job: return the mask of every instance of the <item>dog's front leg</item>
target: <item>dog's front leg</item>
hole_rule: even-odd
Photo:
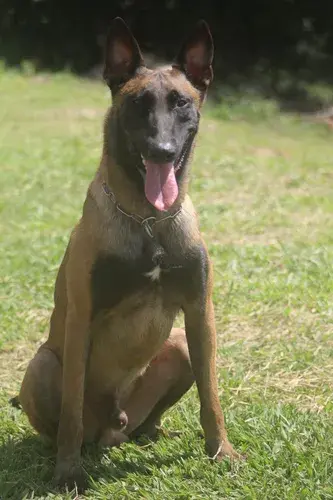
[[[185,318],[185,326],[193,372],[196,380],[201,406],[200,417],[205,436],[206,450],[210,456],[220,460],[225,456],[232,458],[239,458],[240,456],[233,448],[228,440],[224,422],[224,416],[219,402],[216,369],[216,335],[213,303],[212,298],[212,274],[207,255],[205,261],[200,270],[200,279],[196,282],[198,292],[195,297],[191,297],[183,307]]]
[[[85,375],[89,336],[89,329],[91,313],[91,303],[88,279],[85,279],[85,273],[83,269],[78,269],[79,263],[77,262],[71,267],[70,262],[67,268],[69,270],[66,276],[68,301],[66,318],[63,360],[62,389],[62,400],[57,441],[58,446],[55,479],[56,483],[60,486],[67,485],[70,489],[75,485],[81,490],[84,486],[84,474],[80,462],[83,433],[83,412]]]

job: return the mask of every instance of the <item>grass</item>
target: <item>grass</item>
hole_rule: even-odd
[[[182,437],[142,445],[126,444],[119,450],[88,449],[84,455],[84,466],[91,476],[88,491],[79,498],[184,499],[333,499],[333,433],[332,429],[333,343],[333,172],[331,167],[333,148],[331,131],[319,125],[312,125],[278,113],[273,102],[258,101],[250,105],[244,99],[239,105],[209,104],[203,117],[190,188],[215,267],[215,299],[219,347],[218,361],[220,396],[231,440],[237,449],[247,454],[248,460],[241,464],[212,463],[205,455],[199,432],[199,408],[196,391],[192,390],[163,420],[166,428],[183,430]],[[79,217],[87,186],[98,164],[101,151],[101,125],[110,96],[102,85],[80,80],[65,74],[52,76],[4,72],[0,73],[0,93],[2,97],[0,129],[0,239],[1,243],[0,300],[0,499],[49,499],[72,498],[72,493],[60,495],[51,485],[55,453],[30,427],[24,415],[7,405],[8,398],[16,393],[27,363],[47,333],[55,276],[72,227]]]

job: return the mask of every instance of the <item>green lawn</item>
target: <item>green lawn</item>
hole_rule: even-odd
[[[120,449],[107,451],[89,448],[84,455],[84,466],[91,476],[88,491],[79,498],[102,499],[333,499],[333,401],[333,135],[328,129],[278,114],[273,103],[246,100],[230,106],[209,104],[203,118],[192,171],[191,194],[200,215],[201,226],[212,256],[215,268],[215,298],[219,348],[219,388],[231,442],[249,458],[243,464],[213,463],[205,456],[203,442],[199,434],[199,407],[196,391],[192,390],[164,419],[165,428],[182,430],[181,438],[161,439],[157,443],[127,444]],[[102,120],[109,101],[108,90],[100,84],[76,79],[70,75],[38,76],[1,72],[0,77],[0,232],[1,252],[0,275],[0,499],[72,498],[70,494],[61,495],[50,485],[56,453],[35,434],[20,411],[10,407],[6,400],[16,392],[28,361],[47,333],[55,276],[72,227],[79,217],[88,184],[98,164],[101,151]]]

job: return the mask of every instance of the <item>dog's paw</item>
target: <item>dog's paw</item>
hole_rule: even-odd
[[[56,465],[55,473],[54,478],[54,483],[57,487],[62,488],[66,488],[70,491],[75,489],[79,492],[83,492],[86,487],[87,483],[87,478],[85,473],[81,465],[77,463],[72,463],[65,461],[66,462],[61,462]]]
[[[224,458],[228,458],[232,461],[237,460],[244,460],[246,457],[238,453],[227,439],[221,441],[218,445],[210,443],[211,442],[206,442],[206,450],[209,456],[213,460],[220,461],[224,459]]]
[[[103,447],[117,447],[121,446],[122,443],[129,441],[129,439],[127,435],[120,431],[112,429],[106,429],[103,434],[99,441],[99,445]]]
[[[157,441],[161,437],[166,437],[165,432],[161,427],[154,422],[148,425],[144,424],[140,426],[136,429],[130,433],[129,437],[131,440],[138,441],[144,440]]]

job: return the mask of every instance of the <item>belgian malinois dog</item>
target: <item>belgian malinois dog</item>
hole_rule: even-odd
[[[82,442],[96,442],[112,447],[141,434],[155,436],[159,429],[161,414],[181,398],[196,380],[201,406],[201,420],[208,454],[217,459],[239,457],[228,441],[218,395],[216,372],[216,336],[212,295],[212,269],[206,248],[199,231],[196,215],[187,192],[189,162],[199,124],[200,110],[212,77],[213,41],[206,22],[200,22],[183,45],[171,68],[148,69],[145,65],[138,45],[125,23],[119,17],[113,21],[106,43],[104,77],[112,93],[113,103],[104,122],[104,145],[99,169],[89,187],[81,219],[73,231],[57,276],[54,295],[55,305],[51,318],[49,336],[28,366],[19,395],[19,400],[33,427],[40,433],[57,441],[56,483],[81,486],[84,476],[80,463]],[[185,331],[172,326],[178,311],[184,311]]]

